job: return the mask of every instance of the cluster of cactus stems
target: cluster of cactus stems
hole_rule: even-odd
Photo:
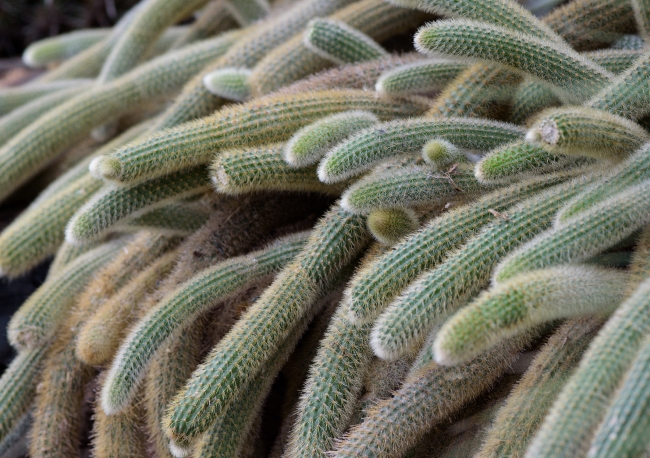
[[[78,31],[34,43],[24,54],[25,64],[49,69],[23,86],[0,89],[0,200],[25,191],[38,197],[0,233],[0,275],[15,279],[53,256],[46,280],[11,318],[7,333],[17,355],[0,379],[0,457],[69,458],[89,452],[96,458],[338,457],[629,457],[650,454],[650,128],[650,2],[644,0],[574,0],[523,5],[508,0],[143,0],[110,29]]]

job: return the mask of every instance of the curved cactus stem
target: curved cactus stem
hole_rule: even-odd
[[[218,302],[229,298],[244,288],[256,283],[262,278],[278,271],[301,251],[306,240],[306,234],[299,234],[278,242],[264,250],[254,252],[242,257],[232,258],[203,271],[177,288],[148,313],[129,333],[112,364],[106,383],[102,392],[102,408],[108,414],[118,413],[127,407],[137,388],[148,363],[156,351],[175,335],[182,332],[204,311]]]
[[[339,181],[361,173],[380,161],[393,156],[419,152],[426,142],[432,138],[443,138],[462,148],[486,150],[522,137],[523,130],[516,126],[495,121],[463,118],[416,118],[407,120],[400,120],[379,124],[363,131],[333,148],[326,156],[320,164],[318,173],[321,180],[328,183]]]
[[[348,319],[358,323],[366,323],[374,319],[393,298],[419,275],[442,261],[449,251],[464,242],[473,233],[494,220],[494,216],[488,210],[503,211],[520,200],[534,195],[545,188],[561,182],[569,177],[566,175],[558,174],[537,179],[524,181],[500,190],[494,191],[473,203],[453,210],[429,221],[422,229],[401,242],[358,274],[345,293],[349,309]]]
[[[604,320],[596,317],[570,319],[556,330],[532,361],[529,367],[501,407],[487,432],[481,448],[476,454],[476,458],[495,458],[505,456],[522,457],[533,435],[537,430],[561,388],[570,376]],[[527,403],[531,408],[521,409],[522,403]]]
[[[638,49],[621,49],[608,49],[588,52],[581,54],[611,72],[617,75],[622,73],[627,70],[635,64],[637,59],[642,56],[644,50]]]
[[[189,170],[180,172],[127,187],[115,188],[107,185],[99,191],[75,213],[69,221],[65,233],[66,239],[69,243],[80,244],[91,242],[102,236],[115,225],[122,222],[129,217],[135,217],[171,202],[202,194],[210,188],[205,167],[196,167]]]
[[[366,111],[350,111],[327,116],[298,130],[285,145],[283,155],[286,162],[290,165],[296,167],[304,167],[317,163],[326,153],[332,147],[358,131],[369,127],[380,121],[374,114]]]
[[[495,270],[493,277],[493,283],[501,282],[519,273],[566,263],[580,262],[598,254],[619,242],[647,224],[650,220],[650,181],[645,181],[638,185],[629,187],[587,210],[565,221],[558,226],[539,235],[504,259]]]
[[[385,50],[369,36],[341,21],[318,18],[312,20],[307,26],[304,37],[304,45],[313,52],[339,65],[349,63],[362,62],[377,59],[389,55]]]
[[[437,22],[420,30],[416,35],[415,42],[417,49],[424,53],[439,53],[484,60],[490,63],[497,63],[509,69],[535,77],[551,85],[558,90],[564,99],[575,102],[581,102],[593,95],[599,89],[606,86],[613,78],[613,74],[583,57],[570,48],[556,42],[545,40],[484,23],[464,20],[451,20]],[[473,42],[475,46],[466,46]]]
[[[4,115],[11,112],[16,109],[37,99],[66,90],[69,99],[71,88],[77,88],[77,94],[80,89],[89,87],[92,83],[92,79],[67,79],[52,82],[7,88],[0,90],[0,115]]]
[[[255,146],[289,139],[296,130],[314,121],[330,114],[357,109],[370,111],[382,119],[420,114],[426,108],[422,101],[379,98],[373,93],[357,90],[330,90],[305,93],[271,95],[240,105],[225,108],[211,116],[156,134],[147,140],[121,149],[112,155],[97,158],[96,171],[105,179],[121,182],[149,179],[197,164],[209,162],[213,155],[220,150],[226,148]]]
[[[190,24],[182,34],[171,44],[170,49],[179,49],[190,43],[200,40],[205,39],[236,27],[237,23],[233,17],[227,13],[224,0],[212,0],[202,9],[199,15],[192,24]]]
[[[201,205],[195,205],[174,203],[153,210],[140,216],[128,219],[122,224],[115,225],[115,230],[123,232],[138,232],[144,230],[148,230],[168,236],[185,236],[190,235],[200,228],[209,219],[209,211]]]
[[[619,161],[644,143],[648,141],[649,135],[641,126],[625,118],[601,110],[579,107],[569,107],[567,108],[553,108],[539,113],[526,136],[527,140],[533,143],[539,143],[547,150],[552,153],[586,156],[613,161]]]
[[[556,319],[592,314],[600,315],[611,313],[625,296],[627,273],[584,265],[565,265],[547,269],[537,270],[518,275],[486,291],[448,320],[441,328],[433,345],[436,362],[445,365],[454,365],[468,361],[505,339],[542,323]]]
[[[426,93],[443,89],[455,78],[469,66],[465,63],[442,59],[434,59],[421,62],[417,62],[399,67],[383,74],[381,76],[377,82],[375,88],[378,92],[393,95],[406,95]]]
[[[318,179],[315,167],[298,168],[292,167],[285,162],[283,158],[284,144],[270,144],[262,147],[225,151],[218,155],[210,167],[210,173],[215,189],[220,193],[234,195],[258,191],[287,191],[316,192],[337,195],[342,191],[344,185],[339,184],[331,185],[323,183]]]
[[[543,109],[561,105],[561,101],[548,86],[531,78],[527,78],[518,86],[513,98],[513,106],[508,119],[511,122],[515,124],[522,124],[530,117]]]
[[[246,312],[225,337],[213,350],[210,357],[196,371],[170,409],[165,421],[165,429],[172,442],[182,447],[187,446],[206,430],[216,416],[242,395],[267,360],[304,314],[309,314],[315,302],[335,277],[366,245],[368,238],[363,219],[334,207],[321,220],[313,231],[306,246],[296,259],[283,270],[271,286]],[[187,413],[201,411],[200,417]],[[250,340],[251,335],[259,336],[260,339]],[[196,419],[188,422],[188,418]]]
[[[261,19],[269,13],[271,7],[266,0],[225,0],[225,9],[236,19],[239,24],[244,25],[248,25]]]
[[[631,2],[637,26],[642,37],[646,38],[646,39],[650,37],[650,6],[646,0],[632,0]]]
[[[597,177],[580,177],[537,194],[501,212],[492,213],[494,221],[456,250],[448,255],[447,260],[431,270],[422,274],[391,303],[376,322],[371,335],[371,344],[376,354],[383,359],[393,360],[415,348],[425,339],[437,321],[462,306],[486,284],[494,265],[502,258],[515,248],[550,226],[554,214],[563,203],[578,192],[578,188]]]
[[[62,61],[72,57],[85,50],[97,43],[107,38],[111,35],[112,29],[98,28],[96,29],[86,29],[78,30],[60,35],[55,37],[39,40],[31,44],[23,51],[22,58],[23,63],[28,66],[34,68],[44,67],[48,64],[53,62]]]

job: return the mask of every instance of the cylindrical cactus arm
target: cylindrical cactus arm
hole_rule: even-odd
[[[371,336],[371,344],[376,355],[384,359],[393,360],[401,356],[422,342],[438,320],[465,305],[465,301],[479,292],[486,284],[492,269],[498,261],[519,245],[527,241],[551,225],[552,218],[559,207],[578,192],[579,188],[596,178],[592,176],[577,178],[540,193],[502,212],[493,213],[493,222],[455,251],[449,254],[447,260],[431,270],[422,274],[392,302],[375,323]]]
[[[225,9],[242,25],[248,25],[257,21],[265,17],[269,12],[271,8],[266,0],[233,0],[235,1],[225,0]]]
[[[126,408],[135,392],[152,356],[173,334],[178,333],[195,321],[196,317],[216,303],[229,298],[242,289],[258,282],[262,278],[280,270],[286,264],[302,249],[306,239],[306,234],[299,234],[278,242],[265,250],[254,252],[248,255],[227,260],[203,271],[174,290],[143,318],[129,334],[125,340],[112,364],[106,383],[102,392],[102,409],[109,414],[115,414]]]
[[[504,28],[466,20],[439,21],[420,30],[415,38],[416,47],[423,53],[441,53],[459,57],[468,57],[502,65],[509,69],[532,76],[553,86],[567,100],[580,103],[613,80],[613,74],[583,57],[570,48],[553,41],[540,39],[530,35],[513,32]],[[475,42],[474,46],[467,45]]]
[[[407,95],[431,92],[444,89],[447,84],[455,78],[469,66],[466,63],[443,59],[435,59],[421,62],[417,62],[394,69],[382,75],[377,82],[375,88],[378,92],[393,95]]]
[[[372,112],[363,111],[350,111],[327,116],[298,130],[285,145],[283,155],[286,162],[290,165],[296,167],[303,167],[316,164],[326,153],[332,147],[358,131],[365,129],[380,121]]]
[[[211,357],[197,369],[170,410],[165,421],[165,429],[172,442],[184,448],[191,443],[208,428],[214,418],[241,395],[269,358],[304,315],[309,313],[318,299],[338,274],[366,245],[368,237],[363,218],[347,213],[336,206],[322,218],[313,231],[306,246],[296,259],[283,270],[274,282],[244,314],[212,352]],[[251,335],[259,336],[259,339],[250,340]],[[203,412],[199,417],[191,412]]]
[[[510,124],[480,119],[458,118],[417,118],[406,120],[401,120],[383,123],[362,131],[330,150],[319,166],[319,178],[325,182],[336,182],[361,173],[381,161],[394,156],[410,153],[419,153],[424,144],[432,138],[443,138],[462,148],[487,150],[522,137],[523,129]]]
[[[647,432],[650,425],[650,417],[645,407],[648,403],[650,396],[650,388],[647,375],[650,370],[650,346],[646,338],[631,364],[630,368],[612,400],[607,412],[594,436],[587,457],[592,458],[601,458],[615,456],[630,456],[643,453],[647,446]]]
[[[645,39],[650,38],[650,4],[648,4],[647,0],[632,0],[631,2],[637,26],[641,35]]]
[[[590,314],[606,314],[614,310],[625,296],[627,274],[613,269],[605,269],[584,265],[565,265],[525,273],[514,277],[489,289],[447,321],[440,330],[433,346],[436,361],[440,364],[454,365],[468,361],[509,337],[551,320]]]
[[[639,125],[625,118],[601,110],[579,107],[551,108],[538,114],[526,136],[528,142],[541,144],[545,149],[552,153],[579,155],[614,161],[619,161],[649,140],[649,134]]]
[[[78,30],[53,37],[36,41],[27,47],[22,54],[23,63],[28,66],[34,68],[44,67],[49,63],[61,61],[68,59],[85,50],[97,43],[107,38],[111,35],[112,30],[105,28],[100,28],[96,29],[86,29]]]
[[[210,185],[205,168],[200,166],[189,170],[180,172],[127,187],[116,187],[106,186],[98,192],[82,207],[75,213],[69,221],[65,233],[68,243],[84,244],[97,239],[108,232],[115,225],[121,223],[129,217],[135,217],[167,203],[185,198],[199,195],[210,189]]]
[[[307,48],[319,55],[339,65],[372,60],[388,56],[387,52],[369,36],[342,21],[318,18],[311,21],[307,26],[304,36],[304,43]]]
[[[545,188],[561,182],[567,179],[567,175],[556,174],[533,180],[527,180],[488,194],[476,202],[450,211],[426,223],[422,229],[401,242],[392,249],[362,270],[355,278],[346,292],[349,313],[348,318],[356,323],[369,322],[376,318],[387,304],[420,274],[441,262],[450,250],[459,245],[473,233],[495,219],[489,210],[503,211],[518,201],[534,195]]]
[[[169,49],[179,49],[190,43],[210,37],[237,27],[237,23],[225,7],[225,0],[218,0],[214,1],[210,1],[200,12],[193,23],[188,26],[173,42]]]
[[[37,289],[12,317],[8,329],[8,337],[13,347],[21,349],[32,349],[46,345],[51,338],[56,334],[57,330],[66,317],[74,303],[75,297],[86,285],[92,276],[103,265],[118,254],[124,244],[119,240],[104,244],[84,254],[71,263],[57,276],[51,278]]]
[[[143,215],[128,219],[121,224],[115,226],[116,231],[121,232],[137,232],[145,230],[169,236],[187,236],[192,234],[201,227],[209,218],[209,211],[201,205],[194,205],[186,203],[172,203],[143,214]]]
[[[47,83],[35,84],[11,88],[7,88],[0,90],[0,115],[4,115],[34,100],[65,90],[72,88],[77,88],[77,91],[90,87],[93,81],[90,79],[66,79]]]
[[[390,99],[378,97],[372,92],[356,90],[328,90],[307,93],[275,94],[240,105],[225,108],[211,116],[156,134],[145,141],[122,148],[110,156],[99,157],[94,167],[101,177],[112,181],[127,182],[152,178],[197,164],[209,162],[215,153],[224,148],[255,146],[272,142],[288,140],[296,130],[327,115],[350,110],[367,110],[384,119],[417,115],[427,109],[423,101]]]
[[[399,389],[389,398],[378,403],[369,409],[366,417],[362,423],[353,427],[336,446],[330,456],[340,458],[367,456],[399,457],[418,441],[432,426],[438,423],[489,388],[492,384],[517,358],[517,353],[527,346],[532,339],[531,333],[526,334],[509,340],[467,364],[454,367],[445,367],[430,363],[412,372]]]
[[[325,184],[319,180],[316,171],[316,167],[296,168],[286,163],[283,158],[284,144],[271,144],[260,147],[237,150],[228,150],[219,154],[210,166],[210,173],[215,189],[220,193],[234,195],[258,191],[284,191],[315,192],[335,195],[339,195],[344,188],[344,184],[337,183],[333,185]]]
[[[539,235],[504,259],[495,270],[492,278],[495,283],[501,282],[519,273],[566,263],[583,261],[604,251],[646,225],[650,220],[650,181],[646,180],[640,184],[626,188],[600,203]]]
[[[508,120],[515,124],[523,124],[527,119],[541,110],[553,106],[557,106],[561,105],[561,101],[548,86],[534,79],[530,78],[523,81],[518,87],[513,97],[513,106],[510,114]]]

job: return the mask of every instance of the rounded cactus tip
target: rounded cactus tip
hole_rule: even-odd
[[[434,359],[436,363],[442,366],[453,366],[458,364],[462,361],[454,357],[452,353],[447,351],[442,345],[444,344],[437,339],[433,342],[432,348]]]
[[[174,457],[179,458],[185,458],[190,456],[191,454],[191,449],[186,447],[183,447],[177,444],[170,440],[169,447],[170,452]]]
[[[249,83],[249,79],[251,74],[251,70],[243,68],[225,68],[211,72],[204,76],[203,81],[204,87],[211,93],[229,100],[239,101],[241,102],[250,98],[251,92]]]
[[[542,133],[538,127],[534,127],[536,128],[531,129],[526,133],[525,138],[526,142],[531,143],[540,143],[542,140]]]
[[[459,150],[450,142],[444,139],[433,139],[425,143],[422,149],[422,157],[425,162],[440,169],[451,166],[453,163],[458,161],[462,156]]]
[[[32,68],[38,68],[44,65],[37,59],[35,49],[36,51],[36,46],[30,46],[25,49],[22,55],[22,61],[27,67]]]
[[[379,242],[387,245],[391,245],[397,242],[405,236],[417,229],[419,225],[417,217],[413,211],[409,209],[395,208],[389,209],[377,209],[372,211],[367,218],[367,225],[371,233]]]
[[[378,329],[379,327],[375,325],[371,332],[370,339],[370,345],[372,349],[374,354],[379,358],[385,361],[394,361],[398,359],[401,355],[388,349],[383,345],[382,336]]]
[[[89,165],[89,171],[92,176],[98,179],[109,180],[117,180],[121,173],[121,164],[118,159],[108,156],[98,156],[91,161]]]

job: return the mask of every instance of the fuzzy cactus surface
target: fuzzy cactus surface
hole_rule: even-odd
[[[33,44],[24,54],[25,63],[48,68],[38,79],[0,91],[0,203],[25,190],[38,197],[0,233],[0,275],[10,282],[54,256],[46,279],[9,321],[8,337],[17,355],[0,379],[0,457],[217,458],[445,457],[616,458],[650,453],[650,113],[650,2],[613,0],[525,1],[485,0],[143,0],[112,28],[76,31]]]

